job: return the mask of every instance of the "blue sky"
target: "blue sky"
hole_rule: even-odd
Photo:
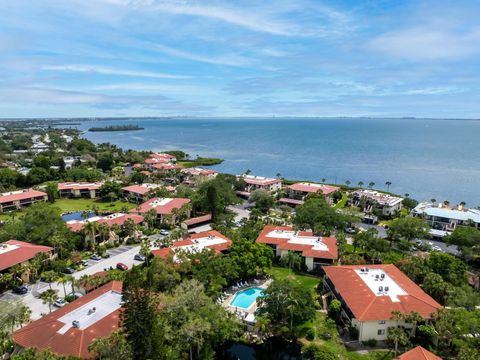
[[[0,117],[161,116],[168,115],[227,116],[355,116],[480,117],[480,1],[396,1],[368,0],[348,1],[294,0],[257,1],[129,0],[44,0],[40,1],[0,0],[2,15],[0,23]]]

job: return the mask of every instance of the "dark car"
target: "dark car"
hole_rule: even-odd
[[[110,254],[108,253],[104,253],[103,255],[102,253],[102,258],[104,258],[105,259],[110,257]]]
[[[135,260],[144,262],[142,261],[145,261],[145,256],[144,256],[140,254],[135,254],[134,259]]]
[[[28,288],[26,286],[22,285],[21,285],[13,288],[12,291],[13,293],[23,295],[27,293],[28,292]]]
[[[70,267],[66,267],[63,271],[63,273],[68,274],[73,274],[75,271],[76,270]]]
[[[117,263],[116,268],[119,270],[125,271],[128,270],[128,266],[122,263]]]

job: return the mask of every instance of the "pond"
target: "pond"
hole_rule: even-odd
[[[217,359],[234,360],[300,360],[304,359],[301,354],[301,345],[297,343],[288,342],[282,339],[273,337],[269,339],[262,344],[258,345],[249,345],[241,343],[235,343],[227,345],[222,349],[217,352]]]
[[[65,213],[61,216],[64,221],[67,221],[76,220],[80,221],[86,219],[81,215],[87,212],[88,216],[87,218],[91,218],[97,215],[93,212],[89,211],[77,211],[75,212]]]

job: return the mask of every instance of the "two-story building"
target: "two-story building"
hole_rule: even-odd
[[[274,251],[276,256],[283,257],[290,251],[298,252],[302,257],[306,268],[310,271],[318,271],[324,265],[332,264],[338,258],[336,238],[332,237],[322,237],[316,236],[310,231],[294,231],[292,227],[283,226],[266,225],[255,242],[269,245]]]
[[[250,197],[251,193],[257,190],[263,190],[269,193],[272,193],[281,189],[281,179],[270,178],[258,176],[248,175],[244,174],[237,177],[242,180],[246,183],[243,189],[237,192],[238,195],[246,197]]]
[[[384,264],[382,265],[361,265],[327,266],[323,267],[325,274],[323,286],[329,300],[336,299],[341,302],[341,315],[345,321],[349,323],[358,330],[358,341],[365,341],[372,339],[381,341],[387,340],[389,327],[395,327],[402,326],[406,328],[412,328],[411,324],[406,323],[402,320],[392,320],[392,312],[397,311],[404,314],[416,312],[422,316],[424,320],[429,320],[442,306],[420,288],[393,264]]]
[[[340,188],[335,186],[313,183],[304,182],[300,183],[297,183],[284,187],[287,193],[288,197],[277,200],[282,203],[290,204],[294,205],[298,205],[303,203],[308,195],[313,194],[319,194],[323,195],[327,203],[332,203],[332,194],[340,190]],[[296,202],[292,202],[291,200],[296,200]]]
[[[1,193],[0,196],[0,212],[11,211],[17,210],[26,207],[30,206],[35,203],[48,200],[48,195],[44,192],[39,191],[32,189],[25,189],[16,191]]]
[[[64,182],[62,183],[58,183],[58,187],[59,195],[62,198],[66,197],[83,198],[89,198],[94,199],[99,196],[99,190],[103,184],[103,182]]]
[[[412,216],[422,217],[432,228],[445,231],[451,231],[455,230],[456,226],[473,226],[480,229],[480,210],[476,209],[470,209],[460,205],[456,207],[451,207],[442,203],[438,204],[434,204],[429,202],[422,202],[415,207],[411,212]]]
[[[164,186],[159,184],[149,183],[143,183],[145,184],[133,185],[127,186],[122,188],[122,193],[125,199],[137,203],[143,202],[149,199],[148,194],[153,190],[162,188],[173,193],[175,191],[175,187],[171,186]]]
[[[389,194],[383,193],[377,191],[365,189],[360,189],[355,191],[351,195],[351,200],[353,205],[361,207],[362,211],[366,213],[371,213],[376,208],[380,209],[383,216],[393,216],[398,213],[399,213],[402,207],[403,198],[394,196]]]
[[[183,210],[185,211],[184,217],[189,218],[191,210],[189,205],[191,202],[191,200],[186,198],[152,198],[141,204],[137,207],[129,211],[132,213],[136,213],[144,215],[144,214],[153,209],[157,215],[157,220],[161,223],[165,223],[174,224],[179,221],[179,212]]]

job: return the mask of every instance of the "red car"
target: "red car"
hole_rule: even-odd
[[[116,268],[119,270],[125,271],[128,270],[128,266],[122,263],[117,263]]]

